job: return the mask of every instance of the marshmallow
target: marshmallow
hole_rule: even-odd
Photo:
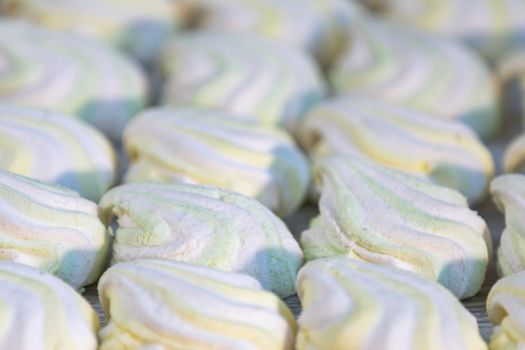
[[[292,132],[307,110],[319,102],[325,96],[325,86],[319,69],[310,57],[301,51],[286,44],[248,33],[232,33],[208,30],[190,32],[174,36],[166,45],[160,59],[161,75],[166,79],[162,100],[165,105],[190,105],[211,108],[221,108],[238,114],[249,115],[266,125],[282,125]]]
[[[309,163],[286,132],[275,127],[266,127],[241,119],[236,115],[226,112],[188,107],[176,108],[161,107],[147,110],[129,123],[124,134],[124,144],[132,159],[126,177],[127,182],[181,182],[207,184],[234,191],[255,198],[281,216],[286,216],[296,210],[304,199],[309,183]]]
[[[525,3],[521,0],[476,0],[472,1],[442,0],[366,0],[382,15],[398,22],[409,24],[417,28],[442,36],[459,40],[478,51],[487,59],[491,61],[497,60],[501,55],[513,47],[519,46],[524,47],[525,43],[523,34],[525,30],[525,19],[523,15],[525,11]]]
[[[298,270],[302,262],[302,252],[297,243],[282,221],[257,201],[239,194],[211,187],[183,184],[161,184],[135,183],[120,186],[111,190],[105,194],[100,203],[100,210],[107,224],[116,215],[119,225],[113,245],[113,263],[143,258],[164,259],[182,261],[224,270],[245,273],[257,279],[265,289],[271,290],[283,298],[295,293],[294,281]]]
[[[525,319],[523,318],[525,307],[525,271],[502,278],[497,282],[490,291],[486,301],[487,311],[489,318],[495,327],[489,346],[492,350],[515,349],[522,349],[525,345]]]
[[[97,350],[97,342],[96,333],[99,328],[98,316],[86,300],[79,295],[75,290],[59,279],[51,275],[30,267],[10,262],[0,261],[0,312],[2,319],[0,326],[0,349],[35,350],[51,350],[60,349]]]
[[[340,0],[192,0],[187,1],[195,14],[197,26],[205,28],[238,32],[248,32],[255,33],[276,39],[293,46],[306,50],[311,53],[324,65],[329,65],[342,50],[347,38],[349,28],[355,17],[363,16],[364,12],[357,2]]]
[[[465,198],[456,191],[435,185],[427,181],[356,158],[345,156],[332,156],[316,162],[315,177],[321,183],[320,215],[312,221],[310,228],[302,233],[301,244],[307,260],[339,255],[380,265],[385,265],[411,271],[440,283],[461,299],[475,295],[483,283],[491,249],[491,239],[489,229],[481,217],[468,208]]]
[[[68,32],[55,32],[23,22],[3,20],[0,24],[0,59],[3,63],[0,67],[0,102],[39,107],[70,115],[74,115],[94,125],[114,140],[118,140],[127,121],[144,105],[146,97],[146,85],[144,76],[136,65],[118,52],[98,42],[77,34]]]
[[[116,174],[116,163],[114,150],[108,140],[95,129],[78,120],[55,113],[35,108],[8,106],[0,103],[0,168],[18,174],[67,187],[79,192],[82,196],[94,201],[98,201],[106,190],[113,184]]]
[[[356,95],[349,95],[335,98],[322,103],[309,114],[300,128],[299,137],[304,148],[308,150],[313,158],[329,154],[348,154],[373,160],[385,166],[393,168],[412,174],[430,178],[435,183],[458,190],[467,197],[471,205],[481,202],[487,194],[489,183],[494,174],[494,164],[489,151],[469,128],[456,122],[437,119],[423,112],[370,98]]]
[[[0,260],[7,260],[32,266],[55,275],[76,288],[92,283],[98,278],[105,264],[109,244],[108,231],[98,218],[97,205],[91,201],[81,198],[77,193],[65,188],[48,184],[0,170]]]
[[[124,50],[145,63],[152,63],[162,44],[175,29],[184,23],[184,7],[180,5],[181,0],[128,0],[124,1],[118,0],[62,0],[58,2],[54,0],[5,0],[3,6],[3,13],[13,17],[24,18],[49,29],[75,32],[103,40]]]
[[[351,349],[374,350],[420,349],[439,350],[479,350],[487,348],[479,333],[478,327],[475,319],[452,294],[437,283],[420,277],[411,273],[343,258],[328,258],[307,263],[301,270],[298,277],[297,286],[303,309],[298,321],[299,329],[297,344],[297,350],[330,349],[336,350]]]
[[[500,275],[505,276],[515,273],[519,271],[525,270],[525,218],[523,214],[525,210],[525,175],[511,174],[513,175],[502,175],[496,178],[491,184],[491,191],[493,199],[496,205],[505,215],[505,228],[501,236],[500,245],[497,252],[497,267]]]
[[[292,315],[285,304],[274,295],[265,291],[255,279],[242,274],[221,271],[205,267],[165,260],[136,260],[131,262],[120,263],[107,270],[101,278],[98,287],[100,300],[108,318],[108,322],[99,334],[101,342],[100,350],[141,348],[184,349],[249,349],[292,350],[296,326]]]
[[[483,138],[491,137],[498,131],[500,122],[497,106],[496,89],[488,68],[474,52],[454,41],[441,38],[394,23],[380,21],[376,19],[368,19],[352,26],[352,33],[348,49],[335,64],[329,75],[331,81],[338,93],[357,93],[415,108],[435,116],[448,120],[459,120],[468,125]]]
[[[517,172],[520,173],[525,173],[525,134],[521,134],[512,141],[505,150],[503,157],[503,166],[505,171],[511,173]]]

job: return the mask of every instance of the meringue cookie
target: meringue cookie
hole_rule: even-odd
[[[183,182],[207,184],[234,191],[255,198],[281,216],[286,216],[296,210],[304,199],[309,183],[309,165],[303,154],[295,145],[293,140],[283,131],[274,127],[266,127],[246,121],[231,113],[200,108],[184,107],[178,108],[160,107],[147,110],[129,123],[124,133],[124,144],[132,159],[126,177],[127,182]]]
[[[79,350],[97,350],[97,342],[96,333],[99,327],[98,316],[85,299],[63,281],[51,275],[30,267],[10,262],[0,261],[0,312],[2,319],[0,326],[0,349],[36,350],[72,349]]]
[[[364,11],[357,3],[343,0],[289,0],[285,1],[277,0],[194,0],[190,2],[194,12],[198,12],[197,25],[205,28],[243,32],[250,32],[274,38],[308,51],[314,55],[324,65],[329,65],[341,50],[354,17],[363,15]]]
[[[98,278],[104,266],[108,249],[108,232],[97,216],[97,204],[82,198],[75,192],[68,189],[48,184],[0,170],[0,260],[8,260],[32,266],[55,275],[76,288],[90,284]]]
[[[524,34],[525,30],[525,3],[521,0],[479,0],[469,1],[445,0],[365,0],[370,3],[383,15],[399,22],[403,22],[439,35],[460,40],[478,51],[486,58],[492,61],[496,59],[510,48],[518,46],[525,46]]]
[[[525,218],[523,214],[525,210],[525,175],[510,174],[508,175],[502,175],[493,180],[490,188],[495,204],[505,215],[505,228],[501,236],[500,245],[497,252],[497,264],[499,275],[506,276],[519,271],[525,270]]]
[[[503,349],[522,349],[525,345],[525,321],[523,317],[525,308],[525,271],[502,278],[492,288],[487,298],[487,313],[495,328],[489,345],[490,349],[496,350]]]
[[[515,138],[506,149],[503,156],[503,163],[504,171],[511,173],[516,172],[521,173],[525,173],[525,133]]]
[[[74,115],[94,125],[115,140],[119,139],[125,124],[145,103],[146,93],[145,79],[139,68],[125,57],[112,49],[98,42],[73,33],[55,32],[22,22],[3,20],[0,24],[0,59],[3,63],[0,67],[0,101],[49,109],[69,115]]]
[[[494,174],[494,164],[489,151],[469,128],[459,123],[437,119],[425,113],[367,97],[347,95],[335,98],[322,103],[308,114],[300,128],[299,139],[305,149],[309,150],[313,157],[336,153],[350,154],[371,159],[383,165],[413,174],[427,176],[435,183],[456,189],[465,195],[471,204],[479,203],[486,196],[490,180]]]
[[[298,293],[302,303],[303,311],[298,321],[299,331],[297,342],[297,350],[310,349],[371,349],[393,350],[402,349],[455,350],[487,348],[480,335],[475,318],[445,289],[435,282],[420,277],[411,273],[343,258],[331,258],[317,260],[306,264],[299,273],[297,284]]]
[[[102,195],[112,184],[116,175],[115,155],[111,145],[107,139],[95,129],[80,121],[57,114],[34,108],[18,107],[0,104],[0,168],[15,173],[51,183],[59,184],[79,192],[82,196],[98,202]]]
[[[314,177],[321,182],[320,215],[312,221],[310,228],[302,233],[301,242],[306,260],[338,255],[411,271],[440,283],[461,299],[475,295],[482,285],[491,250],[491,237],[486,223],[473,211],[469,209],[464,197],[456,191],[435,185],[427,181],[356,158],[345,156],[333,156],[317,161]]]
[[[274,295],[263,290],[257,281],[246,275],[222,271],[178,262],[158,260],[136,260],[115,265],[105,272],[101,278],[98,287],[100,299],[110,322],[100,331],[101,346],[99,350],[122,349],[245,349],[292,350],[295,330],[295,321],[287,306]]]
[[[216,31],[195,31],[174,36],[166,45],[160,60],[160,72],[166,79],[162,100],[164,104],[179,105],[184,104],[212,108],[221,108],[240,114],[251,115],[262,123],[269,125],[283,125],[289,130],[293,131],[298,121],[306,111],[321,100],[325,93],[325,87],[318,67],[306,54],[288,45],[267,38],[245,33],[232,33]]]
[[[242,272],[258,279],[265,289],[271,290],[283,298],[295,293],[294,281],[302,260],[302,252],[297,243],[282,221],[260,203],[255,200],[236,193],[210,187],[184,184],[155,184],[138,183],[122,185],[106,193],[100,203],[100,209],[106,224],[116,215],[119,225],[113,245],[112,263],[143,258],[168,259],[203,265],[227,271]]]
[[[470,126],[483,138],[493,136],[499,128],[499,119],[495,86],[488,68],[474,52],[454,41],[437,37],[396,24],[372,19],[368,19],[352,27],[352,38],[347,51],[343,54],[329,74],[330,79],[337,91],[358,93],[416,108],[436,116],[449,120],[459,120]]]
[[[115,44],[144,62],[152,62],[163,42],[182,20],[182,7],[177,5],[181,1],[161,0],[96,0],[85,1],[81,0],[23,0],[5,0],[3,5],[4,13],[11,16],[25,18],[49,29],[72,31],[87,35]]]

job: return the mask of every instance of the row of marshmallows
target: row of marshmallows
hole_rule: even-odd
[[[338,94],[357,93],[419,109],[438,118],[461,120],[470,126],[484,139],[498,132],[499,123],[497,99],[501,85],[518,71],[514,54],[500,61],[501,71],[495,84],[488,68],[473,52],[456,42],[403,26],[399,23],[372,18],[363,10],[343,0],[291,0],[279,10],[279,0],[263,16],[251,15],[253,21],[274,18],[262,28],[282,29],[279,33],[226,27],[220,20],[212,30],[206,27],[164,35],[159,50],[151,50],[156,56],[149,68],[162,82],[162,88],[155,82],[150,88],[142,71],[132,60],[102,43],[70,31],[53,31],[24,22],[4,18],[0,23],[1,56],[6,62],[2,67],[0,101],[45,108],[77,116],[94,125],[118,142],[126,123],[146,104],[152,95],[163,104],[219,108],[265,124],[284,126],[294,135],[305,112],[321,101],[330,92],[318,64],[306,52],[335,52],[325,69],[332,91]],[[22,17],[52,27],[71,21],[78,24],[80,18],[100,17],[107,12],[114,18],[119,12],[117,2],[89,13],[90,6],[71,5],[61,9],[26,0],[11,0]],[[312,31],[308,40],[287,40],[278,35],[305,32],[296,24],[296,31],[283,31],[286,27],[309,13],[318,13],[309,17]],[[251,0],[244,6],[227,1],[209,0],[223,4],[210,6],[214,13],[222,13],[222,6],[241,9],[249,11]],[[125,12],[133,19],[132,13],[149,6],[138,1]],[[141,37],[122,35],[129,46]],[[156,23],[153,19],[134,19],[139,23]],[[114,26],[122,30],[133,26],[128,23]],[[315,42],[315,44],[290,45],[298,41]],[[319,49],[325,45],[336,46],[337,50]],[[44,11],[50,12],[48,21]],[[315,47],[305,52],[304,47]],[[75,17],[74,9],[81,12]],[[86,29],[79,32],[92,33]]]
[[[113,246],[112,267],[104,273],[99,283],[99,295],[109,321],[99,333],[100,349],[136,348],[154,344],[168,348],[207,346],[229,348],[292,349],[296,325],[286,306],[265,288],[284,298],[294,293],[297,272],[302,262],[302,253],[283,223],[267,209],[255,200],[227,191],[193,185],[129,184],[116,187],[104,195],[99,206],[100,221],[96,205],[70,191],[6,172],[0,172],[3,223],[5,230],[3,255],[9,259],[39,268],[39,270],[8,262],[0,263],[5,318],[13,317],[0,335],[0,343],[6,348],[29,349],[67,348],[76,349],[95,349],[98,320],[93,310],[71,287],[41,270],[49,271],[76,287],[93,282],[102,271],[106,258],[109,236],[106,226],[115,215],[119,220]],[[409,273],[344,258],[327,258],[308,263],[299,274],[297,284],[304,310],[299,322],[297,348],[347,348],[352,345],[388,348],[388,344],[422,347],[436,346],[436,339],[442,339],[445,346],[459,349],[484,347],[474,320],[451,293],[435,282]],[[457,264],[469,264],[470,276],[450,276],[455,270],[444,265],[440,274],[468,283],[478,283],[486,265],[487,256],[480,253],[479,261],[451,261]],[[437,196],[462,198],[457,193],[421,181],[421,192],[439,189]],[[482,234],[465,228],[455,244],[460,249],[460,240],[483,241]],[[377,172],[378,167],[361,161],[355,161],[362,171]],[[384,338],[373,335],[386,330],[397,341],[383,344]],[[394,180],[418,181],[400,173],[395,173]],[[450,206],[456,211],[468,211],[464,202]],[[471,211],[472,222],[482,228],[481,220]],[[396,332],[396,324],[400,329],[413,324],[409,332]],[[219,270],[230,270],[244,273],[226,273]],[[307,252],[309,242],[303,242]],[[439,281],[445,284],[450,278]]]
[[[83,322],[59,322],[52,328],[41,322],[41,337],[13,337],[13,329],[18,334],[34,330],[35,312],[23,297],[8,308],[12,314],[24,315],[23,321],[5,329],[0,344],[9,344],[19,349],[47,349],[50,343],[80,350],[79,340],[89,349],[95,344],[96,317],[85,301],[74,294],[74,289],[41,271],[52,273],[76,288],[95,282],[105,268],[110,249],[112,266],[99,281],[99,294],[109,322],[99,333],[102,348],[119,349],[123,347],[156,344],[171,348],[186,344],[252,344],[265,349],[290,349],[294,342],[295,323],[286,307],[278,300],[298,292],[303,304],[297,339],[298,348],[344,348],[350,346],[388,349],[404,343],[418,347],[485,348],[473,318],[457,300],[474,295],[481,286],[490,254],[490,235],[484,221],[468,208],[465,198],[456,191],[433,184],[426,180],[378,165],[359,157],[334,155],[315,163],[321,180],[320,215],[302,235],[301,245],[308,263],[295,281],[303,260],[303,252],[282,221],[256,200],[218,188],[189,184],[130,183],[116,187],[102,197],[99,206],[72,191],[4,171],[0,172],[0,206],[2,253],[4,259],[35,267],[40,271],[12,263],[1,263],[6,274],[16,281],[17,287],[36,293],[34,305],[43,309],[41,316],[57,312],[57,304],[65,303],[66,318]],[[522,175],[504,175],[493,182],[492,189],[497,203],[506,210],[508,223],[519,223],[506,229],[498,257],[501,274],[509,274],[522,268],[520,219],[516,187],[525,188]],[[512,343],[523,327],[512,306],[519,297],[502,287],[498,289],[493,320],[503,324],[493,341]],[[54,286],[50,289],[38,288],[19,273],[35,276]],[[111,221],[115,216],[118,221],[111,249]],[[377,332],[386,332],[397,340],[393,341],[377,336]],[[17,294],[9,286],[6,298]],[[38,289],[56,296],[39,296]],[[77,333],[83,336],[65,337]]]

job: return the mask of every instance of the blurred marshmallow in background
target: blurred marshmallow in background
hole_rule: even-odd
[[[50,29],[81,33],[110,43],[122,49],[144,63],[152,63],[155,59],[159,49],[166,38],[176,29],[184,25],[187,4],[183,1],[161,0],[92,0],[88,1],[78,0],[5,0],[2,9],[4,14],[14,17],[23,18]]]
[[[417,28],[446,37],[458,39],[475,49],[491,62],[496,61],[501,55],[509,50],[518,46],[525,47],[525,2],[521,0],[390,0],[364,0],[367,4],[379,14],[397,21],[412,25]]]

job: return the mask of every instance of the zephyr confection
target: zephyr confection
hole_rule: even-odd
[[[364,0],[381,14],[394,20],[412,25],[416,27],[445,37],[457,39],[474,48],[485,56],[488,60],[494,61],[511,48],[518,46],[525,47],[525,42],[523,34],[525,30],[525,3],[521,0],[476,0],[472,1],[444,0]]]
[[[411,271],[440,283],[461,299],[475,295],[482,285],[491,250],[491,237],[486,223],[473,211],[468,208],[465,198],[458,192],[400,172],[382,167],[360,159],[347,156],[332,156],[317,162],[314,176],[321,184],[320,216],[313,220],[309,229],[302,233],[301,244],[307,260],[339,255],[378,264]]]
[[[499,274],[504,276],[512,274],[525,269],[525,218],[524,214],[525,210],[525,175],[510,174],[497,177],[491,184],[491,192],[496,206],[505,214],[505,228],[501,236],[500,245],[497,252],[497,265]]]
[[[88,1],[80,0],[4,0],[2,5],[4,14],[15,17],[24,18],[50,29],[69,31],[73,31],[100,39],[116,45],[144,62],[152,62],[162,44],[176,27],[181,25],[183,20],[184,7],[180,5],[183,1],[177,0],[92,0]]]
[[[491,137],[498,131],[500,122],[497,106],[496,89],[488,68],[476,54],[458,43],[393,23],[368,19],[353,26],[350,44],[347,51],[341,57],[330,72],[330,79],[337,91],[341,93],[358,93],[416,108],[422,111],[447,120],[459,120],[468,125],[483,138]]]
[[[281,216],[286,216],[296,210],[303,200],[309,184],[309,166],[305,157],[285,131],[275,127],[267,127],[241,119],[236,115],[223,111],[187,107],[177,108],[162,107],[147,110],[132,120],[125,130],[124,137],[124,144],[131,157],[131,163],[126,176],[127,182],[181,182],[207,184],[241,193],[247,196],[255,198]]]
[[[68,285],[56,277],[33,268],[12,262],[0,261],[0,312],[2,319],[0,326],[0,349],[35,350],[70,349],[81,350],[97,350],[97,345],[96,333],[99,327],[98,316],[86,300]]]
[[[167,43],[160,60],[160,72],[166,79],[162,100],[164,104],[177,105],[189,104],[195,106],[224,109],[232,112],[251,116],[264,124],[285,126],[289,130],[293,131],[305,112],[320,101],[325,93],[325,87],[319,69],[307,54],[286,44],[248,33],[231,33],[214,30],[203,30],[176,35]]]
[[[98,287],[100,299],[109,321],[100,333],[101,346],[99,350],[148,348],[177,349],[247,349],[292,350],[296,326],[292,314],[284,303],[271,293],[264,291],[258,282],[250,276],[172,261],[160,260],[136,260],[113,265],[100,279]]]
[[[489,151],[469,128],[456,122],[437,119],[425,113],[363,96],[349,95],[335,98],[322,103],[308,114],[300,128],[299,138],[303,146],[314,158],[328,154],[349,154],[374,160],[382,165],[413,174],[428,177],[435,183],[456,189],[466,196],[471,204],[482,202],[487,193],[489,183],[494,173],[494,164]]]
[[[196,0],[190,0],[189,3],[193,9],[195,20],[198,26],[213,29],[255,33],[274,38],[303,49],[307,50],[317,57],[323,65],[329,65],[342,49],[346,41],[347,34],[354,17],[363,15],[363,11],[357,2],[342,0]]]
[[[98,278],[104,266],[108,249],[108,232],[97,216],[97,204],[80,197],[77,193],[68,189],[48,184],[0,170],[0,260],[7,260],[32,266],[55,275],[76,288],[92,283]]]
[[[211,187],[183,184],[172,184],[134,183],[120,186],[111,190],[105,194],[100,203],[100,209],[106,224],[116,215],[119,224],[113,244],[113,263],[143,258],[166,259],[187,262],[228,271],[241,272],[256,278],[266,289],[271,290],[283,298],[295,293],[294,284],[297,272],[302,262],[302,251],[283,222],[268,209],[257,201],[239,194]]]
[[[307,263],[299,272],[297,288],[303,309],[298,321],[299,329],[297,344],[297,350],[316,349],[331,349],[336,350],[351,349],[374,350],[420,349],[439,350],[479,350],[488,348],[479,334],[478,326],[475,319],[450,292],[435,282],[404,271],[343,258],[328,258]]]
[[[145,78],[137,66],[118,52],[94,40],[69,32],[56,32],[23,22],[3,20],[0,23],[0,59],[3,63],[0,67],[0,101],[49,109],[69,115],[74,115],[94,125],[115,140],[118,140],[127,121],[145,104],[146,90]]]
[[[0,103],[0,168],[15,173],[46,182],[58,184],[72,189],[91,200],[98,201],[102,195],[112,184],[116,175],[115,155],[112,147],[108,140],[96,130],[78,120],[40,109],[10,106]]]
[[[487,298],[486,306],[488,315],[495,327],[489,346],[493,350],[516,349],[522,349],[525,345],[525,321],[523,317],[523,310],[525,310],[525,271],[502,278],[492,288]]]

